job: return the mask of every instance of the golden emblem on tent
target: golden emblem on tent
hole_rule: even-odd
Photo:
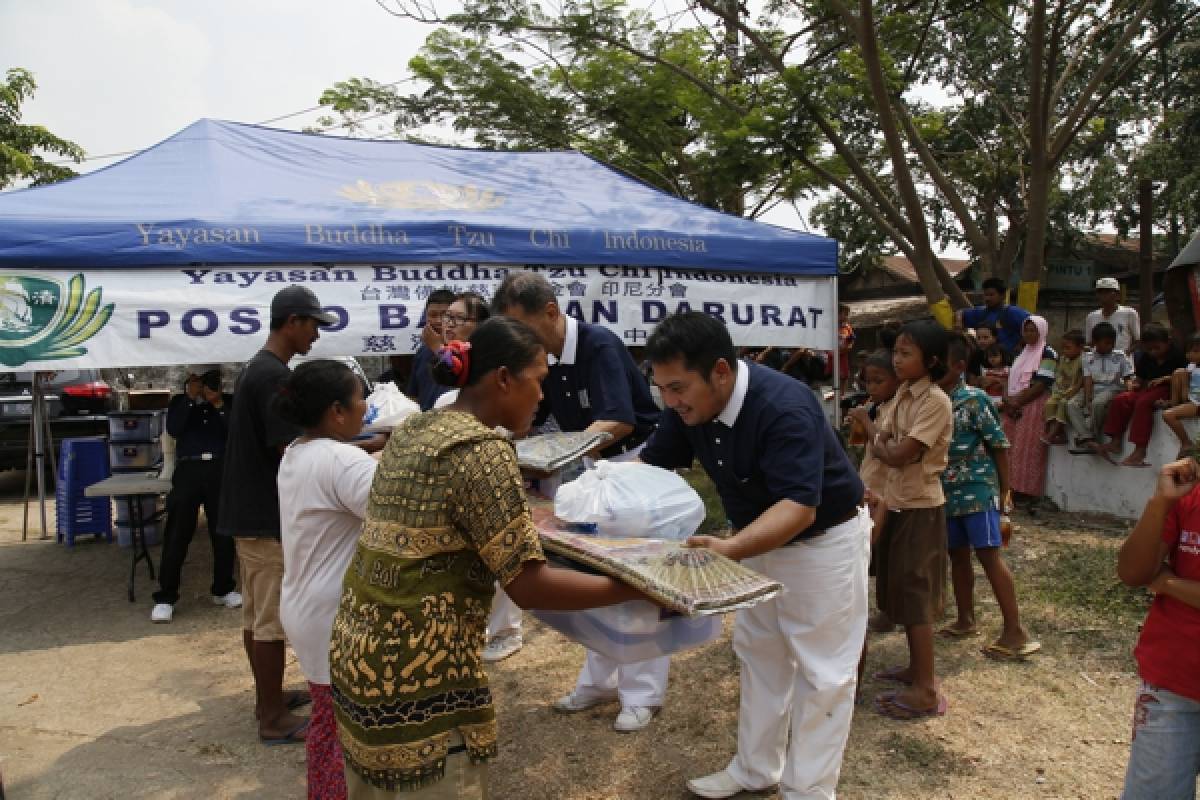
[[[354,183],[343,186],[337,191],[339,195],[353,202],[381,208],[435,211],[483,211],[495,209],[504,205],[506,198],[490,189],[484,189],[470,184],[454,185],[425,180],[396,181],[373,183],[360,179]]]
[[[99,287],[86,292],[85,280],[82,274],[73,275],[65,286],[59,281],[43,276],[0,274],[0,365],[13,368],[29,362],[70,358],[86,354],[87,350],[83,344],[101,330],[111,317],[114,304],[102,305],[102,291]]]

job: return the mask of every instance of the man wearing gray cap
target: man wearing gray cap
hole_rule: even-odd
[[[1092,345],[1092,331],[1099,322],[1107,322],[1113,326],[1117,333],[1115,349],[1120,350],[1132,357],[1132,351],[1140,339],[1140,318],[1137,310],[1129,306],[1119,305],[1120,295],[1120,285],[1117,279],[1112,277],[1102,277],[1096,281],[1095,288],[1100,307],[1087,315],[1085,323],[1085,334],[1088,345]]]
[[[210,591],[214,603],[230,608],[241,607],[243,597],[235,589],[236,552],[232,538],[216,535],[223,464],[231,397],[222,393],[222,377],[219,364],[189,366],[184,392],[173,397],[167,410],[166,431],[176,439],[176,467],[171,477],[172,487],[167,499],[167,515],[159,578],[160,590],[155,593],[151,621],[165,624],[173,620],[174,604],[178,601],[182,568],[196,527],[200,506],[204,506],[213,553],[213,578]]]
[[[218,533],[236,540],[243,598],[243,640],[256,685],[256,714],[260,739],[267,744],[299,743],[305,739],[307,720],[291,713],[291,709],[308,702],[307,692],[284,693],[282,686],[286,657],[285,635],[278,613],[283,570],[279,502],[276,480],[283,451],[301,431],[285,422],[274,413],[274,400],[290,375],[288,364],[296,354],[307,354],[319,336],[318,328],[334,324],[338,318],[322,309],[315,294],[302,286],[293,286],[280,290],[272,299],[270,331],[266,344],[243,368],[235,387],[223,473]]]

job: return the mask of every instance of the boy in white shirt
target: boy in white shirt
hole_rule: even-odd
[[[1097,280],[1095,287],[1100,308],[1089,313],[1086,318],[1085,331],[1089,344],[1094,344],[1094,329],[1100,322],[1110,323],[1116,331],[1115,349],[1130,355],[1140,339],[1140,318],[1137,310],[1131,307],[1117,304],[1120,298],[1120,286],[1117,278],[1105,277]]]
[[[1090,334],[1095,348],[1082,356],[1083,389],[1067,403],[1068,422],[1075,437],[1074,445],[1069,451],[1074,454],[1092,453],[1097,443],[1103,441],[1102,431],[1109,405],[1116,394],[1126,390],[1128,378],[1135,372],[1125,352],[1114,347],[1118,335],[1110,323],[1100,322]]]

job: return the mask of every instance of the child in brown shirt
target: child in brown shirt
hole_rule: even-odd
[[[909,665],[881,671],[875,677],[904,684],[900,690],[879,695],[874,704],[880,713],[900,720],[945,714],[947,699],[938,692],[934,666],[933,625],[941,617],[948,560],[945,543],[944,497],[940,476],[946,465],[953,425],[950,399],[935,383],[945,374],[948,338],[946,330],[933,321],[911,322],[902,329],[892,355],[896,376],[904,381],[882,415],[879,425],[870,424],[868,452],[888,467],[884,487],[887,520],[878,546],[876,586],[878,606],[891,620],[905,627],[910,655]]]

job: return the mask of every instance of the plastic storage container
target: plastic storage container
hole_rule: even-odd
[[[155,468],[160,464],[162,456],[161,444],[159,440],[139,442],[110,442],[108,446],[109,450],[109,460],[113,471],[121,471],[140,470],[147,471]]]
[[[109,413],[109,442],[147,442],[156,439],[161,436],[163,428],[163,420],[162,413],[157,411],[124,411]]]
[[[133,501],[135,506],[139,506],[143,519],[148,519],[165,509],[165,501],[162,497],[144,496],[136,496]],[[128,497],[114,497],[113,502],[115,522],[119,526],[127,526],[130,521]]]
[[[620,663],[633,663],[701,646],[717,638],[722,630],[722,614],[688,617],[667,612],[647,601],[637,600],[602,608],[570,612],[533,610],[536,618],[573,640]]]
[[[84,495],[86,487],[110,477],[105,440],[97,438],[69,438],[61,441],[56,492],[56,540],[72,548],[76,536],[85,535],[103,536],[107,541],[113,540],[111,508],[108,498],[89,498]]]

